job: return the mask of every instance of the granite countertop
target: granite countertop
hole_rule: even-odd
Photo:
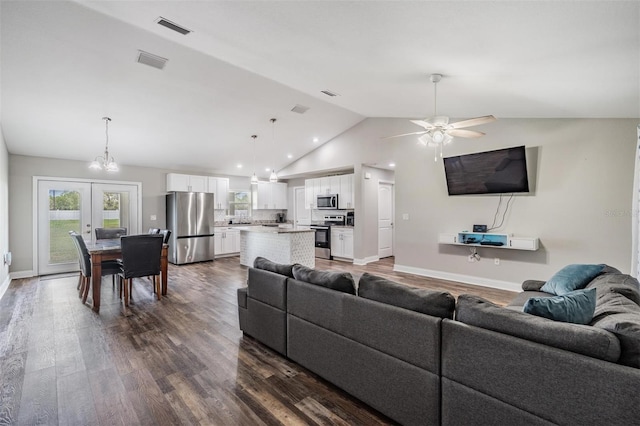
[[[242,232],[247,232],[268,233],[279,234],[292,233],[311,232],[315,232],[315,230],[309,229],[304,227],[296,228],[284,228],[265,226],[247,226],[245,227],[236,227]]]

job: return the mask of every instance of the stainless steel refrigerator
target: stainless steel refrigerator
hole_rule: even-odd
[[[176,264],[182,264],[212,260],[214,259],[214,194],[210,193],[184,192],[173,192],[166,195],[166,213],[167,227],[171,232],[171,239],[169,243],[169,262]]]

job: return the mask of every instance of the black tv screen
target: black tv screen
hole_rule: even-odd
[[[525,146],[510,148],[444,158],[444,167],[449,195],[486,194],[515,193],[529,192],[529,187],[526,162]]]

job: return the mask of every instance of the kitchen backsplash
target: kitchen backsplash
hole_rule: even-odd
[[[287,210],[254,210],[252,216],[248,218],[242,218],[238,216],[230,216],[226,214],[226,210],[223,209],[219,210],[215,210],[214,218],[216,225],[221,225],[228,224],[230,219],[235,223],[243,222],[247,221],[251,223],[267,223],[276,222],[276,213],[287,213]],[[291,218],[287,217],[287,221],[289,222]]]

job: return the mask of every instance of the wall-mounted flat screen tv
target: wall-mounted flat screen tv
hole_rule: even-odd
[[[449,195],[488,194],[515,193],[530,192],[527,171],[525,146],[509,148],[444,158],[444,168]]]

